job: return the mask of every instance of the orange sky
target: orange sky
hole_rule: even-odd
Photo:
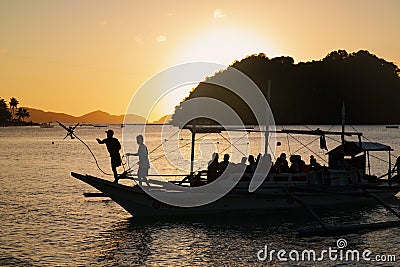
[[[262,52],[271,57],[283,55],[292,56],[296,62],[322,58],[332,50],[343,49],[352,52],[365,49],[387,60],[400,64],[400,21],[398,17],[400,10],[400,1],[394,0],[372,1],[359,0],[317,1],[268,1],[264,0],[230,1],[209,0],[197,1],[146,1],[54,0],[1,0],[0,5],[0,97],[7,99],[14,96],[25,106],[75,115],[80,115],[99,109],[114,114],[123,114],[132,96],[142,83],[161,70],[180,63],[195,61],[210,61],[226,65],[249,54]],[[153,115],[153,119],[169,111],[187,91],[183,91],[180,95],[174,95]]]

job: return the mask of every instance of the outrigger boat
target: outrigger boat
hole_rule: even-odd
[[[252,178],[266,178],[254,193],[248,190],[250,182],[248,179],[243,179],[244,174],[231,173],[227,174],[230,178],[239,180],[236,186],[227,194],[221,198],[206,205],[194,207],[179,207],[163,203],[151,197],[139,186],[127,186],[89,175],[85,175],[72,172],[72,176],[90,185],[100,191],[102,196],[108,196],[131,214],[134,218],[159,217],[199,216],[217,214],[237,214],[243,212],[247,213],[268,214],[270,210],[300,209],[304,208],[319,221],[325,230],[329,229],[312,209],[315,208],[325,208],[342,206],[347,208],[351,207],[358,208],[362,206],[382,204],[400,219],[400,215],[388,205],[385,201],[397,201],[395,196],[400,190],[400,184],[392,181],[391,158],[392,147],[379,143],[362,141],[362,133],[358,132],[334,132],[318,130],[282,130],[272,131],[276,133],[310,135],[324,137],[330,135],[341,135],[342,143],[327,153],[329,157],[328,166],[306,172],[282,172],[256,173],[252,174]],[[224,131],[224,127],[205,127],[190,125],[184,127],[192,132],[192,138],[191,173],[181,181],[172,181],[166,182],[185,187],[195,187],[207,184],[206,171],[193,172],[194,148],[195,135],[199,133],[216,132]],[[369,154],[378,151],[387,152],[389,164],[388,168],[387,179],[380,179],[370,174]],[[162,183],[150,176],[149,182],[158,186],[155,190],[161,190]],[[355,141],[345,141],[343,136],[355,136],[359,139]],[[138,181],[137,177],[133,174],[129,174],[128,178]],[[400,225],[400,221],[394,221],[394,225]],[[346,163],[344,168],[339,162]]]
[[[42,123],[39,125],[41,129],[42,128],[52,128],[55,126],[50,123],[52,122],[47,122],[49,123]]]

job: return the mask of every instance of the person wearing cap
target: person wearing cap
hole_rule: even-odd
[[[96,139],[99,144],[106,144],[107,149],[110,155],[111,161],[111,167],[115,178],[114,182],[118,182],[119,177],[118,179],[117,167],[121,166],[121,159],[119,151],[121,149],[121,145],[118,139],[114,137],[113,138],[114,132],[110,129],[104,132],[108,133],[107,134],[107,138],[101,140],[98,138]]]

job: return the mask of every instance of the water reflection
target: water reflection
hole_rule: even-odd
[[[148,261],[148,257],[151,253],[149,246],[152,242],[151,231],[145,227],[133,229],[129,221],[127,220],[117,224],[113,230],[102,232],[99,237],[99,248],[95,256],[97,260],[96,265],[101,266],[119,266],[123,265],[134,266],[142,266]]]
[[[138,221],[131,219],[122,221],[108,231],[102,232],[99,237],[101,241],[96,264],[100,266],[141,266],[145,265],[158,266],[219,266],[223,265],[252,266],[259,266],[264,264],[257,259],[257,251],[261,249],[266,245],[275,249],[295,250],[312,249],[318,251],[331,247],[336,248],[336,239],[345,238],[348,242],[348,249],[357,249],[361,251],[369,249],[376,253],[383,253],[388,246],[385,237],[389,236],[398,236],[400,233],[399,229],[393,229],[361,234],[350,234],[338,237],[321,237],[299,238],[296,231],[299,227],[318,227],[317,223],[303,211],[294,211],[289,214],[267,214],[255,216],[223,216],[211,218],[210,217],[182,220],[159,220]],[[372,218],[380,220],[386,216],[386,211],[379,208],[369,208],[351,213],[341,214],[325,212],[324,221],[336,225],[352,222],[357,223],[366,223]],[[394,238],[391,252],[400,256],[399,241]],[[308,266],[308,264],[291,262],[285,266]],[[268,262],[268,265],[282,265],[281,261]],[[332,266],[332,262],[323,262],[318,265],[327,266]]]
[[[65,131],[59,127],[43,131],[39,128],[30,128],[7,127],[0,129],[0,182],[1,186],[0,195],[0,266],[141,266],[146,265],[173,266],[220,265],[233,266],[283,265],[281,261],[260,263],[255,254],[267,244],[276,249],[285,248],[301,249],[305,248],[323,249],[336,244],[337,237],[327,237],[297,238],[295,229],[305,227],[319,227],[318,223],[304,210],[292,211],[283,215],[268,213],[256,216],[252,214],[236,216],[203,217],[181,221],[167,220],[142,221],[128,220],[129,215],[114,202],[90,201],[83,198],[82,193],[94,191],[90,186],[70,177],[70,171],[100,175],[88,151],[76,140],[62,140]],[[391,252],[400,258],[400,231],[396,228],[343,236],[348,242],[349,248],[370,249],[377,253]],[[330,224],[339,225],[349,222],[362,223],[395,220],[394,216],[382,208],[363,208],[358,210],[341,212],[330,210],[318,210],[324,221]],[[369,138],[389,144],[399,152],[400,146],[398,131],[388,131],[379,126],[366,126],[361,128]],[[98,158],[101,166],[109,166],[109,159],[103,148],[96,145],[95,138],[104,134],[104,129],[88,128],[79,130],[79,134],[91,147]],[[120,136],[120,126],[114,128],[116,135]],[[310,265],[305,263],[290,263],[286,265]],[[154,137],[153,149],[160,141]],[[386,166],[377,164],[382,171],[387,170]],[[332,262],[325,262],[320,265],[332,266]],[[287,150],[283,144],[279,149]]]

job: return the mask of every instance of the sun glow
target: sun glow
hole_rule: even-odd
[[[236,60],[240,60],[249,55],[263,53],[270,57],[275,55],[273,44],[265,36],[261,36],[250,31],[239,27],[220,27],[209,30],[201,32],[193,37],[187,42],[178,47],[177,53],[172,56],[180,62],[190,62],[197,61],[218,63],[225,65],[229,65]]]
[[[179,46],[176,53],[171,55],[171,61],[176,63],[199,62],[208,62],[217,63],[226,66],[230,65],[236,60],[240,60],[249,55],[263,53],[270,57],[275,56],[273,45],[264,37],[238,27],[220,27],[209,30],[203,31],[197,34],[188,41]],[[179,104],[189,93],[192,88],[193,90],[193,85],[181,87],[163,96],[159,103],[153,108],[150,120],[155,120],[163,115],[172,113],[175,106]],[[214,72],[207,74],[207,76],[213,76]],[[217,68],[215,72],[220,71]]]
[[[159,98],[157,103],[155,103],[147,119],[149,121],[154,122],[166,115],[169,115],[174,113],[175,108],[188,94],[197,84],[187,84],[189,85],[184,85],[176,87],[171,89]]]

